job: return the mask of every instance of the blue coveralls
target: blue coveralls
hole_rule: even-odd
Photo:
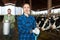
[[[17,21],[18,29],[19,36],[19,40],[35,40],[35,36],[32,32],[31,34],[30,31],[36,28],[36,22],[34,17],[30,15],[28,16],[30,17],[26,17],[23,13],[23,15],[17,17]]]

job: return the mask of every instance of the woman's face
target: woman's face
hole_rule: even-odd
[[[29,4],[25,4],[23,7],[23,9],[24,13],[29,14],[30,14],[30,5]]]

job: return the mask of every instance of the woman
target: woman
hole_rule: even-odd
[[[34,17],[30,15],[30,9],[31,11],[30,6],[30,5],[26,3],[26,4],[23,5],[23,13],[24,11],[23,15],[17,17],[17,21],[18,29],[19,36],[19,40],[35,40],[34,30],[36,27],[36,22]]]

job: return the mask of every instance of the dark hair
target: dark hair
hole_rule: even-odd
[[[7,9],[10,10],[12,9]]]
[[[22,7],[26,4],[28,4],[30,7],[30,4],[28,3],[24,3],[22,6]]]

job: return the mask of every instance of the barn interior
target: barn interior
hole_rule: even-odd
[[[37,23],[39,23],[41,21],[41,24],[39,24],[39,27],[40,27],[40,34],[39,33],[38,40],[60,40],[60,27],[56,29],[52,29],[52,28],[46,30],[41,30],[42,27],[41,26],[43,25],[43,21],[41,21],[42,18],[44,19],[44,22],[46,19],[53,20],[51,19],[52,16],[56,16],[56,18],[58,17],[59,19],[58,20],[56,20],[56,24],[57,26],[60,26],[60,21],[59,20],[60,20],[60,0],[0,0],[0,5],[2,7],[6,6],[5,4],[7,4],[7,3],[12,3],[12,4],[15,4],[14,6],[16,7],[22,7],[23,4],[25,3],[29,3],[31,7],[31,10],[34,10],[32,12],[34,12],[34,14],[30,14],[33,15],[35,17]],[[0,14],[0,40],[4,40],[3,32],[2,32],[3,31],[3,23],[2,22],[3,21],[4,14],[2,15],[2,13]],[[17,28],[17,23],[16,23],[17,21],[15,22],[14,35],[13,35],[13,40],[18,40],[18,28]],[[49,23],[47,23],[46,28],[49,25]],[[18,15],[15,15],[15,20]],[[3,12],[3,13],[5,13]],[[38,24],[37,25],[38,25]],[[59,24],[59,25],[58,25]]]

